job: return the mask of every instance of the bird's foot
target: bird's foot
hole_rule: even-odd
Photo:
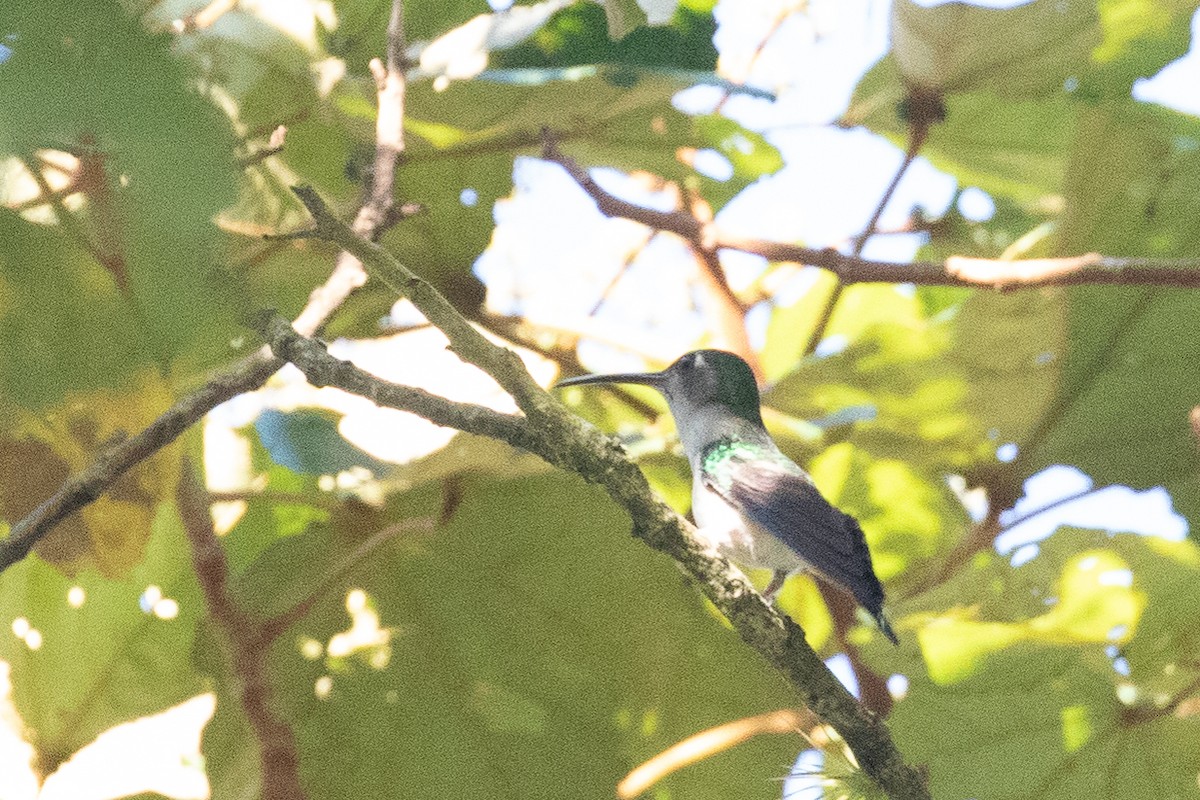
[[[783,586],[788,576],[788,572],[776,570],[773,574],[771,580],[765,589],[761,593],[764,599],[769,605],[774,603],[775,598]]]

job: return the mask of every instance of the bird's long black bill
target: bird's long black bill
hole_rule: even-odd
[[[661,388],[664,380],[662,373],[619,373],[615,374],[585,375],[561,380],[555,386],[559,388],[570,386],[593,384],[633,384],[650,386],[656,388]]]

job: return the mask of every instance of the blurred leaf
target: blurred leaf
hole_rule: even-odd
[[[324,42],[331,54],[345,61],[348,69],[354,74],[366,75],[369,59],[383,56],[386,46],[386,32],[391,6],[390,0],[333,0],[332,4],[337,20],[337,27],[325,33]],[[476,16],[491,11],[486,0],[442,0],[438,2],[406,3],[404,10],[404,30],[407,42],[414,43],[431,41]]]
[[[1002,442],[1024,442],[1056,395],[1064,341],[1063,309],[1055,294],[994,295],[972,294],[960,305],[932,318],[925,318],[917,295],[906,295],[889,286],[853,286],[844,292],[827,330],[831,339],[845,344],[845,349],[827,357],[810,359],[764,394],[765,404],[795,417],[812,420],[853,408],[874,409],[873,418],[855,423],[854,443],[876,457],[901,460],[928,476],[964,470],[979,462],[994,463],[995,447]]]
[[[728,161],[731,168],[729,178],[717,179],[702,175],[703,194],[715,210],[719,210],[745,187],[760,178],[777,172],[785,166],[781,154],[765,137],[719,115],[712,114],[698,117],[694,120],[695,132],[701,141]],[[686,159],[691,164],[695,163],[690,159]]]
[[[320,53],[311,41],[306,48],[301,35],[306,23],[315,24],[313,18],[304,13],[317,4],[293,3],[290,9],[291,17],[273,16],[267,4],[242,4],[223,13],[211,26],[190,32],[177,40],[180,54],[189,58],[209,82],[220,86],[234,118],[254,136],[265,137],[279,124],[287,124],[307,114],[318,101],[318,80],[321,74]]]
[[[671,19],[679,0],[601,0],[605,12],[610,38],[621,39],[638,27],[645,25],[661,25]]]
[[[11,522],[16,522],[49,498],[69,476],[87,468],[113,440],[142,430],[170,404],[172,397],[161,379],[153,373],[145,373],[129,394],[103,390],[68,395],[64,404],[43,415],[15,412],[4,446],[0,461],[0,513]],[[108,578],[115,578],[125,574],[140,561],[161,503],[172,498],[178,477],[177,454],[169,447],[142,461],[116,480],[102,496],[65,521],[37,545],[37,553],[69,574],[92,565]]]
[[[806,291],[786,305],[774,299],[764,345],[759,354],[760,364],[769,383],[778,380],[794,369],[804,356],[810,339],[814,334],[833,290],[836,280],[831,274],[821,272]]]
[[[905,754],[929,764],[934,795],[988,798],[1074,798],[1094,795],[1116,798],[1193,794],[1200,729],[1172,706],[1194,693],[1195,665],[1190,658],[1199,630],[1184,608],[1200,602],[1196,581],[1200,558],[1194,545],[1128,535],[1109,536],[1098,532],[1063,530],[1041,545],[1041,555],[1016,570],[995,558],[978,560],[933,596],[906,603],[909,623],[920,618],[920,661],[904,669],[910,680],[908,695],[893,710],[893,730]],[[967,766],[988,763],[985,772]],[[1113,660],[1128,658],[1128,668]]]
[[[276,462],[297,473],[312,475],[332,475],[357,467],[366,469],[378,475],[388,467],[385,463],[371,456],[342,437],[338,430],[339,415],[320,409],[298,409],[287,413],[268,408],[260,412],[253,425],[264,446]]]
[[[1061,220],[1059,248],[1065,252],[1083,252],[1085,248],[1111,255],[1192,256],[1200,251],[1200,233],[1189,223],[1200,209],[1200,202],[1192,189],[1200,178],[1200,121],[1196,117],[1127,98],[1086,107],[1079,113],[1072,151],[1067,158],[1063,192],[1067,204]]]
[[[380,486],[386,493],[395,490],[404,491],[421,483],[474,474],[496,474],[511,479],[544,473],[552,468],[538,457],[496,439],[459,432],[443,447],[428,455],[400,465],[388,464],[381,477]]]
[[[1065,92],[1006,99],[984,90],[973,92],[958,92],[945,97],[945,121],[932,126],[920,154],[935,166],[957,177],[963,185],[975,185],[992,194],[1007,196],[1025,206],[1046,205],[1045,196],[1060,190],[1064,167],[1062,163],[1070,147],[1075,107]],[[896,142],[898,146],[907,147],[907,122],[899,114],[906,93],[893,56],[885,56],[859,83],[841,124],[864,125]]]
[[[6,570],[0,585],[0,616],[7,621],[22,617],[41,636],[38,648],[30,647],[28,637],[0,636],[0,658],[11,665],[15,703],[44,768],[51,768],[115,724],[164,709],[201,691],[203,686],[189,662],[192,637],[203,607],[180,526],[170,505],[161,505],[154,518],[153,531],[144,560],[121,580],[108,580],[89,570],[71,579],[36,557],[27,558]]]
[[[486,69],[492,52],[516,47],[542,28],[555,12],[570,4],[574,0],[545,0],[529,5],[514,5],[504,11],[478,15],[463,24],[448,31],[423,47],[417,59],[422,76],[458,80],[473,78]]]
[[[1139,78],[1152,76],[1170,62],[1187,53],[1190,36],[1190,23],[1196,8],[1195,0],[1100,0],[1097,5],[1104,37],[1092,54],[1094,66],[1084,85],[1085,90],[1099,88],[1109,97],[1127,97],[1134,82]]]
[[[619,38],[610,36],[609,20],[601,3],[574,3],[556,14],[530,41],[512,50],[496,54],[496,65],[502,67],[542,67],[613,63],[647,66],[658,66],[711,71],[716,67],[717,53],[712,40],[716,27],[712,14],[713,0],[691,0],[679,3],[667,24],[635,27]]]
[[[58,231],[47,230],[23,220],[5,210],[0,210],[0,237],[5,243],[0,259],[0,397],[27,408],[41,408],[58,402],[72,389],[79,391],[105,386],[120,388],[131,385],[135,371],[153,360],[155,351],[139,338],[137,326],[130,324],[131,305],[121,297],[109,273]]]
[[[20,521],[56,492],[71,475],[69,464],[57,455],[49,445],[33,439],[6,439],[0,439],[0,515],[11,524]],[[71,565],[85,557],[88,546],[86,526],[80,515],[71,515],[49,532],[34,548],[41,557],[53,563]]]
[[[218,235],[211,218],[232,199],[235,178],[230,127],[213,106],[189,88],[189,76],[168,50],[166,37],[149,35],[114,2],[79,4],[19,0],[0,9],[0,25],[12,54],[0,72],[0,92],[8,102],[6,124],[0,128],[0,151],[28,156],[46,147],[73,152],[81,162],[74,179],[85,207],[76,213],[128,304],[125,318],[116,327],[119,340],[136,335],[158,360],[187,356],[176,368],[227,353],[238,295],[230,275],[216,268]],[[50,247],[45,253],[21,251],[22,268],[35,275],[57,273]],[[65,306],[80,308],[84,302],[70,296],[59,287]],[[111,291],[105,281],[95,282],[102,296]],[[68,226],[58,226],[56,236],[70,237]]]
[[[1069,291],[1071,340],[1062,365],[1064,383],[1021,463],[1032,471],[1046,464],[1063,462],[1077,465],[1101,483],[1122,483],[1138,488],[1166,485],[1182,513],[1190,517],[1200,511],[1200,493],[1195,478],[1200,466],[1200,452],[1187,417],[1197,401],[1193,386],[1200,345],[1187,323],[1200,312],[1194,294],[1163,289],[1079,287]],[[1190,189],[1200,177],[1200,154],[1189,142],[1200,142],[1200,122],[1156,107],[1125,102],[1097,106],[1083,114],[1066,186],[1068,207],[1061,224],[1060,252],[1098,251],[1113,255],[1194,256],[1200,253],[1200,240],[1192,222],[1200,212],[1200,203]]]
[[[1100,34],[1095,2],[1091,0],[1034,0],[1009,9],[990,9],[959,2],[924,7],[911,0],[896,0],[892,9],[892,52],[907,85],[949,93],[984,90],[1006,99],[1035,97],[1060,91],[1066,78],[1083,67]]]
[[[295,650],[299,642],[324,642],[351,627],[343,590],[327,598],[276,647],[271,658],[282,700],[296,728],[306,782],[316,800],[395,784],[396,764],[405,764],[404,794],[453,793],[465,797],[532,796],[609,794],[627,770],[685,736],[710,726],[792,702],[789,690],[721,624],[716,622],[669,562],[628,537],[628,522],[599,491],[560,475],[506,482],[472,481],[450,524],[431,533],[398,534],[395,544],[372,555],[348,583],[365,591],[366,606],[380,627],[372,645],[306,660]],[[772,796],[779,792],[771,779],[782,773],[799,743],[789,738],[763,738],[682,771],[662,784],[667,791],[689,797]],[[245,578],[245,595],[273,607],[286,586],[312,587],[313,573],[343,556],[337,531],[316,531],[280,542]],[[209,764],[220,771],[248,747],[232,738],[238,721],[233,717],[210,724],[205,748]],[[329,696],[317,697],[313,688],[323,675],[331,680]],[[335,768],[341,753],[354,753],[354,768]],[[419,512],[423,504],[411,501],[403,513]]]

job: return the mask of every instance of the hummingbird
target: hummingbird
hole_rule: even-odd
[[[701,540],[722,555],[750,567],[771,569],[774,573],[762,596],[771,603],[790,574],[806,570],[850,593],[874,618],[883,634],[894,644],[899,643],[883,612],[884,591],[875,573],[864,535],[856,519],[836,508],[821,495],[808,473],[781,452],[764,427],[756,379],[748,364],[739,356],[725,351],[706,349],[686,353],[662,372],[585,375],[560,381],[558,387],[592,384],[635,384],[653,387],[665,396],[692,472],[692,510]]]

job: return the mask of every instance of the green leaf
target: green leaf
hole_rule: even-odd
[[[155,353],[138,335],[137,327],[130,324],[131,304],[121,297],[110,274],[57,230],[45,229],[0,209],[0,237],[5,243],[0,262],[0,397],[27,408],[43,408],[61,400],[69,391],[84,391],[101,387],[123,388],[133,384],[136,371],[153,362]]]
[[[0,432],[0,515],[14,524],[51,497],[66,479],[92,465],[115,439],[145,428],[171,403],[171,396],[162,379],[154,372],[144,372],[127,391],[98,390],[71,393],[63,404],[32,414],[17,408],[8,413],[8,429]],[[173,499],[178,475],[178,457],[170,446],[147,457],[113,481],[103,494],[61,523],[35,546],[39,556],[69,574],[92,565],[108,578],[122,577],[141,560],[160,504]]]
[[[332,64],[319,62],[314,40],[303,42],[305,23],[317,24],[315,20],[304,20],[302,7],[293,7],[286,29],[283,18],[270,16],[270,8],[244,6],[226,11],[210,26],[189,33],[177,39],[180,54],[188,58],[207,80],[219,86],[234,105],[236,118],[254,136],[265,138],[275,127],[307,114],[318,101],[318,81],[323,70],[331,70]]]
[[[666,24],[635,27],[619,38],[610,37],[608,7],[598,3],[574,3],[556,14],[530,41],[512,50],[494,54],[496,66],[505,67],[557,67],[585,64],[623,64],[714,71],[718,56],[712,40],[717,26],[712,14],[713,0],[690,0],[678,4],[674,14]],[[633,18],[642,17],[640,9],[631,10]],[[631,7],[634,3],[618,0]]]
[[[933,126],[920,153],[935,166],[956,176],[963,186],[974,185],[994,195],[1007,196],[1027,207],[1046,206],[1045,196],[1060,191],[1064,170],[1064,160],[1070,149],[1075,106],[1065,92],[1040,94],[1032,97],[1001,97],[989,90],[955,92],[945,97],[945,121]],[[908,123],[899,116],[905,90],[894,56],[885,56],[858,84],[842,123],[846,125],[864,125],[906,148]]]
[[[1200,555],[1192,543],[1064,529],[1043,544],[1040,556],[1015,570],[994,557],[975,560],[951,584],[907,604],[908,620],[924,617],[919,635],[920,655],[902,670],[911,679],[907,696],[893,710],[892,726],[899,745],[909,757],[929,765],[933,795],[1045,799],[1103,796],[1116,799],[1195,794],[1194,777],[1200,765],[1200,730],[1175,707],[1195,693],[1194,647],[1198,630],[1188,609],[1200,601],[1197,579]],[[1103,649],[1114,643],[1131,668],[1126,678]]]
[[[948,93],[983,90],[1007,99],[1038,97],[1060,91],[1066,79],[1086,65],[1089,54],[1101,38],[1095,3],[1090,0],[1035,0],[1010,9],[992,9],[955,2],[926,8],[911,0],[896,0],[892,12],[892,54],[907,85]]]
[[[208,102],[188,87],[190,79],[168,48],[166,37],[147,34],[113,2],[91,3],[56,12],[55,6],[21,0],[5,4],[0,21],[12,53],[0,73],[0,91],[11,106],[0,132],[0,151],[30,158],[43,149],[72,152],[79,160],[74,172],[76,199],[84,201],[75,227],[61,224],[53,231],[77,249],[85,238],[129,308],[116,330],[118,341],[135,336],[161,361],[186,355],[180,369],[227,354],[238,294],[230,275],[217,267],[218,235],[211,218],[233,198],[235,179],[230,126]],[[30,275],[54,275],[60,267],[52,260],[56,247],[43,252],[17,252]],[[69,285],[62,287],[62,305],[79,309],[87,300],[67,296],[82,271],[73,266]],[[93,278],[97,294],[111,296],[112,284]]]
[[[1100,483],[1121,483],[1140,488],[1165,484],[1183,514],[1193,516],[1200,508],[1200,494],[1194,480],[1200,457],[1187,416],[1198,401],[1191,387],[1200,347],[1188,324],[1200,311],[1192,293],[1162,289],[1081,287],[1069,290],[1070,340],[1063,364],[1064,382],[1021,463],[1032,471],[1046,464],[1064,462],[1080,467]],[[1192,222],[1200,212],[1200,201],[1190,189],[1200,177],[1200,154],[1188,142],[1200,142],[1200,123],[1157,107],[1128,102],[1097,105],[1082,115],[1065,188],[1067,202],[1058,247],[1062,253],[1097,251],[1112,255],[1193,256],[1200,252],[1200,238]]]
[[[1190,36],[1190,23],[1197,5],[1192,0],[1101,0],[1097,4],[1104,38],[1091,54],[1095,67],[1085,82],[1085,88],[1099,88],[1109,97],[1127,96],[1134,82],[1139,78],[1151,76],[1170,62],[1187,53]]]
[[[980,461],[992,461],[997,443],[1025,440],[1055,396],[1064,343],[1065,321],[1060,301],[1052,294],[1012,296],[976,294],[935,317],[925,318],[918,295],[906,296],[890,286],[856,286],[846,289],[833,315],[827,332],[848,342],[842,353],[808,360],[764,394],[765,403],[796,418],[814,420],[858,407],[873,411],[873,417],[855,424],[854,443],[878,457],[897,458],[930,475],[964,470]]]
[[[406,791],[418,795],[452,793],[461,797],[518,797],[609,794],[628,770],[680,739],[707,727],[791,703],[791,691],[706,609],[698,594],[681,582],[673,565],[628,537],[628,520],[597,490],[560,475],[509,482],[470,481],[451,522],[431,532],[399,532],[395,544],[373,554],[344,585],[362,594],[337,590],[282,639],[271,655],[280,699],[297,733],[306,785],[315,799],[373,792],[396,781],[399,768]],[[800,742],[787,738],[763,738],[681,771],[663,781],[662,790],[687,797],[771,796]],[[321,530],[281,542],[247,575],[241,590],[261,607],[279,608],[281,596],[310,589],[315,576],[344,555],[343,533]],[[231,758],[245,769],[247,741],[235,742],[235,717],[210,724],[205,753],[214,770],[224,770]],[[408,499],[390,513],[434,512],[439,498]],[[364,635],[358,648],[336,635],[350,631],[353,617]],[[337,768],[352,753],[354,769]],[[230,707],[232,698],[222,693],[219,706]]]
[[[703,175],[702,182],[704,195],[715,209],[719,209],[749,184],[762,177],[776,173],[785,166],[782,157],[778,150],[760,134],[749,130],[727,118],[714,114],[698,117],[694,120],[695,132],[702,143],[727,159],[732,169],[732,175],[726,180],[716,180]]]
[[[0,658],[11,665],[14,703],[45,768],[53,767],[113,725],[162,710],[204,689],[190,662],[191,642],[204,608],[180,525],[170,505],[160,505],[145,558],[124,580],[107,580],[90,570],[72,579],[34,556],[7,569],[0,584],[0,614],[5,620],[24,619],[37,633],[38,647],[34,648],[29,637],[0,636]]]
[[[759,354],[760,364],[767,380],[772,382],[781,378],[794,369],[804,356],[810,339],[815,333],[825,307],[829,303],[835,282],[833,276],[823,272],[815,277],[812,285],[797,298],[788,304],[781,304],[778,299],[774,299],[767,330],[765,343]]]

